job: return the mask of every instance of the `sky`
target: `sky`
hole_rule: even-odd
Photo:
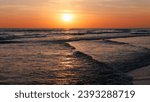
[[[55,28],[142,28],[150,28],[150,0],[0,0],[0,27],[3,28]],[[65,22],[61,19],[63,14],[66,14],[64,13],[68,13],[73,16],[73,20],[70,22]]]

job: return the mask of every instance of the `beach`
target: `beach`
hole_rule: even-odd
[[[17,84],[38,85],[36,84],[53,85],[133,85],[133,84],[137,85],[141,84],[146,85],[150,85],[150,72],[149,68],[150,64],[150,29],[66,29],[4,29],[0,29],[0,84]]]

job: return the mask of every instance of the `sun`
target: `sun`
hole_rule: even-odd
[[[62,20],[65,22],[69,22],[73,21],[73,15],[68,13],[66,13],[62,15]]]

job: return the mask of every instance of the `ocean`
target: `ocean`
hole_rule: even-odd
[[[0,84],[35,85],[39,84],[42,85],[91,85],[95,85],[129,84],[133,84],[142,80],[146,80],[148,85],[150,82],[150,75],[142,76],[136,78],[128,73],[137,69],[150,65],[150,29],[145,29],[141,28],[135,29],[130,29],[126,28],[122,29],[68,29],[27,29],[23,28],[13,29],[1,28],[0,31]]]

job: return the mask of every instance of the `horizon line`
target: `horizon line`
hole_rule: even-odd
[[[52,27],[51,28],[45,27],[28,27],[30,28],[26,27],[11,27],[13,28],[9,27],[0,27],[0,29],[150,29],[150,27],[107,27],[109,28],[105,27],[94,27],[88,28],[90,27],[84,28],[75,28],[77,27],[73,28],[62,28],[64,27],[60,28]]]

